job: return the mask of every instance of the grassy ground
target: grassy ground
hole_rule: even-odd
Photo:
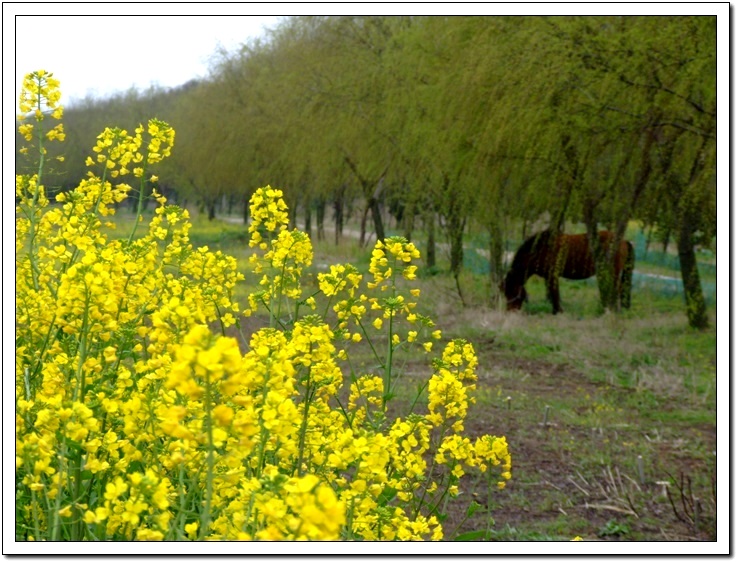
[[[688,329],[681,296],[637,287],[631,310],[618,314],[599,315],[595,283],[561,281],[563,315],[551,316],[542,282],[533,277],[527,285],[531,297],[522,313],[508,313],[489,305],[487,279],[467,273],[461,279],[468,307],[462,307],[450,275],[421,276],[421,311],[435,318],[446,339],[461,337],[471,340],[480,358],[477,402],[470,411],[465,431],[472,436],[490,433],[506,436],[513,456],[513,479],[504,490],[489,495],[484,485],[465,478],[461,499],[449,506],[445,529],[459,534],[489,528],[491,540],[566,540],[578,535],[586,539],[615,540],[714,540],[716,536],[716,406],[717,336],[714,304],[710,305],[711,329],[700,333]],[[218,247],[238,258],[243,271],[247,271],[248,246],[244,226],[195,220],[192,242]],[[313,276],[331,263],[350,261],[365,271],[371,254],[349,239],[336,246],[330,241],[315,243],[315,259],[308,275]],[[409,406],[419,383],[430,375],[430,369],[417,358],[408,359],[394,408],[400,411]],[[466,508],[472,499],[487,508],[466,519]],[[357,367],[371,367],[371,354],[356,354]],[[240,290],[242,303],[256,281],[249,278]],[[245,329],[258,327],[259,319],[251,319]]]
[[[665,313],[643,317],[612,316],[576,318],[568,314],[555,317],[542,314],[510,315],[493,311],[465,311],[441,317],[451,327],[446,336],[463,335],[474,342],[480,357],[479,402],[470,413],[469,432],[505,434],[514,452],[514,481],[494,499],[495,536],[499,539],[558,539],[572,535],[593,538],[640,540],[677,539],[715,539],[716,391],[715,333],[694,333],[685,328],[682,315]],[[700,499],[695,523],[694,498]]]
[[[506,489],[492,496],[493,540],[563,540],[579,535],[586,539],[617,540],[714,540],[716,536],[716,408],[717,335],[714,306],[711,310],[711,329],[700,333],[687,328],[682,298],[642,289],[634,294],[632,310],[618,314],[599,315],[595,285],[562,281],[563,315],[551,316],[542,280],[529,280],[530,301],[520,315],[485,306],[484,280],[468,275],[462,281],[469,307],[461,308],[451,279],[442,275],[426,280],[424,290],[446,338],[462,337],[472,341],[480,357],[478,400],[468,416],[467,430],[472,436],[487,433],[506,436],[513,453],[513,479]],[[485,527],[484,514],[479,514],[460,525],[460,534]],[[470,497],[484,504],[488,492],[469,481]],[[463,519],[466,505],[460,503],[450,515],[450,529]]]

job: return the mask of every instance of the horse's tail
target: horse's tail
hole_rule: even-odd
[[[624,241],[626,245],[627,251],[625,262],[621,275],[621,304],[623,308],[630,308],[631,301],[632,281],[632,276],[635,264],[635,253],[633,244],[629,241]]]

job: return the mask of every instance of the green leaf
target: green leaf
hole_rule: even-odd
[[[467,532],[459,535],[455,537],[453,541],[472,541],[480,539],[485,540],[489,539],[490,535],[488,530],[476,530],[478,531]]]
[[[471,518],[481,507],[482,509],[482,505],[477,502],[473,500],[469,506],[466,514],[467,518]]]
[[[129,464],[129,465],[127,469],[127,474],[133,474],[131,473],[137,472],[141,473],[145,472],[145,468],[144,464],[140,461],[134,461]]]
[[[65,444],[67,448],[67,458],[71,460],[77,460],[82,454],[83,450],[83,446],[78,442],[64,435],[57,431],[56,436],[58,441]]]
[[[377,499],[379,506],[385,506],[392,500],[396,497],[397,491],[396,489],[390,487],[386,487],[382,492]]]

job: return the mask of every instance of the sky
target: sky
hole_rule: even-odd
[[[120,15],[98,16],[17,16],[15,20],[17,39],[16,43],[15,80],[16,99],[19,94],[23,76],[30,71],[42,69],[52,72],[61,83],[62,105],[88,97],[107,97],[117,92],[126,91],[133,87],[143,91],[154,84],[163,87],[179,86],[194,78],[207,78],[210,58],[220,46],[231,52],[249,39],[263,36],[265,28],[273,27],[280,21],[278,16],[130,16]],[[63,34],[60,40],[31,42],[26,39],[25,30],[32,30],[36,37],[49,38]]]
[[[63,106],[88,96],[103,97],[135,87],[143,91],[152,85],[168,87],[181,85],[194,78],[207,77],[210,59],[219,46],[231,51],[248,39],[263,35],[265,29],[276,26],[281,16],[257,15],[232,15],[233,12],[272,13],[330,13],[338,8],[343,13],[371,13],[379,11],[394,13],[413,13],[435,11],[442,13],[520,13],[520,4],[512,3],[461,3],[424,5],[400,3],[387,4],[253,3],[168,4],[152,3],[144,5],[147,13],[171,15],[126,15],[142,10],[143,3],[44,4],[3,3],[3,81],[8,82],[7,68],[10,56],[15,55],[15,90],[13,104],[17,101],[23,76],[30,71],[42,69],[52,72],[61,83]],[[660,13],[664,6],[645,3],[640,5],[551,3],[535,5],[537,11],[556,14],[609,11],[631,13],[642,9],[649,13]],[[669,5],[670,12],[701,13],[715,4],[704,4],[705,8],[694,8],[695,4]],[[33,12],[47,15],[24,15]],[[4,98],[8,91],[4,83]]]

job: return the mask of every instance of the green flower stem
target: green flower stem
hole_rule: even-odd
[[[353,541],[354,538],[353,533],[353,520],[354,512],[355,498],[352,497],[349,501],[349,506],[347,512],[347,520],[345,525],[345,538],[342,534],[342,538],[348,541]]]
[[[361,321],[358,322],[359,327],[364,335],[374,355],[377,362],[382,366],[382,360],[379,355],[373,344],[369,335],[366,329]]]
[[[36,292],[39,288],[38,283],[39,271],[37,261],[37,253],[35,249],[36,229],[36,212],[42,184],[42,179],[45,161],[45,153],[43,138],[43,129],[41,126],[41,121],[37,121],[35,129],[37,136],[38,145],[39,161],[36,183],[29,216],[29,258],[31,266],[32,279]],[[41,78],[38,78],[39,92],[36,99],[37,111],[41,112],[42,104],[41,91]]]
[[[226,337],[225,326],[222,319],[222,314],[218,305],[217,302],[214,302],[214,306],[216,310],[220,327],[221,331],[221,336]]]
[[[72,508],[73,520],[70,537],[70,541],[81,541],[83,538],[83,527],[81,510],[79,509],[77,505],[83,499],[80,493],[81,489],[81,483],[82,460],[83,454],[79,453],[74,464],[73,482],[74,490]]]
[[[76,392],[75,400],[81,401],[84,399],[85,377],[85,373],[83,367],[87,359],[87,337],[89,329],[88,315],[89,311],[89,292],[87,292],[81,331],[82,332],[80,340],[78,352],[79,356],[75,375],[78,383],[78,388]]]
[[[344,417],[351,430],[353,430],[353,419],[350,414],[343,405],[340,399],[337,395],[335,398],[336,402]]]
[[[392,335],[394,311],[391,311],[389,319],[388,336],[387,351],[386,362],[384,368],[385,377],[384,386],[384,391],[382,401],[383,408],[385,407],[391,391],[392,362],[393,350]]]
[[[394,349],[392,340],[393,338],[393,329],[394,309],[390,310],[388,333],[387,338],[387,351],[386,362],[384,368],[385,379],[384,384],[384,391],[382,399],[382,404],[383,408],[386,406],[387,400],[391,392],[392,360]],[[393,301],[396,297],[397,291],[395,283],[396,270],[395,266],[397,261],[393,261],[392,278],[392,286],[391,284],[392,293],[391,297]]]
[[[270,314],[270,328],[275,328],[272,324],[273,321],[275,321],[279,324],[281,329],[283,330],[287,330],[287,328],[279,319],[275,317],[271,307],[267,303],[263,298],[261,301],[264,306]]]
[[[493,502],[492,492],[497,489],[493,481],[492,466],[488,465],[486,473],[487,481],[487,501],[486,506],[487,512],[486,525],[486,529],[488,536],[492,529],[492,500]]]
[[[418,391],[408,412],[413,414],[415,406],[417,403],[422,393],[428,385],[429,384],[429,380],[425,380],[425,381],[422,385],[418,387]]]
[[[302,469],[302,465],[304,456],[305,444],[307,429],[309,409],[311,403],[313,391],[310,382],[310,371],[308,374],[308,381],[306,388],[304,403],[304,411],[300,429],[298,451],[298,456],[296,464],[297,474],[301,477],[305,474]]]
[[[279,294],[284,295],[283,291],[285,284],[285,277],[284,277],[287,265],[286,258],[282,264],[282,268],[279,276],[280,280]],[[278,302],[276,315],[277,319],[281,318],[282,299],[279,299]],[[272,295],[276,295],[276,292],[273,292]],[[291,246],[289,250],[291,250]]]
[[[418,500],[413,518],[417,518],[420,513],[421,508],[428,493],[428,488],[429,484],[432,480],[433,471],[436,465],[435,458],[431,456],[431,462],[429,470],[427,472],[427,476],[426,483],[421,487],[422,491],[422,496]],[[432,508],[436,508],[441,499],[434,504],[436,505]]]
[[[260,433],[259,434],[261,438],[259,446],[259,457],[255,476],[260,477],[262,472],[266,455],[266,446],[269,435],[268,431],[265,429],[264,424],[263,411],[259,416]],[[264,377],[264,382],[262,388],[262,405],[266,403],[266,399],[268,392],[269,371],[268,370]]]
[[[52,510],[52,514],[49,515],[49,521],[51,521],[51,534],[50,541],[59,541],[61,524],[59,512],[61,508],[62,496],[62,485],[63,481],[62,476],[62,471],[64,467],[67,456],[67,451],[66,442],[62,440],[62,444],[59,455],[60,464],[59,471],[59,476],[57,492]]]
[[[34,532],[34,539],[40,540],[40,534],[41,534],[39,526],[38,501],[36,497],[36,492],[31,489],[31,505],[33,514]]]
[[[176,521],[177,525],[171,528],[176,530],[181,534],[184,530],[186,516],[187,512],[186,507],[187,498],[184,492],[186,487],[184,476],[184,463],[179,463],[178,474],[178,482],[179,510]],[[180,536],[174,539],[182,539]]]
[[[30,401],[32,396],[30,391],[29,370],[29,369],[27,365],[24,369],[24,384],[26,401]]]
[[[207,468],[205,505],[201,517],[201,522],[199,538],[203,540],[209,530],[211,505],[213,490],[214,464],[213,430],[211,385],[209,372],[205,379],[206,428],[208,443]]]
[[[139,195],[136,214],[132,231],[128,239],[129,246],[133,240],[139,222],[142,216],[144,198],[146,170],[145,161],[141,177]]]

